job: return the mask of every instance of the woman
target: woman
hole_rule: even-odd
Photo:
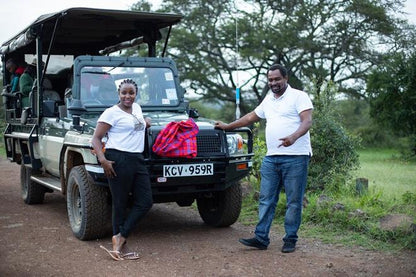
[[[102,246],[111,256],[114,260],[133,259],[137,259],[138,255],[134,251],[133,253],[123,254],[122,249],[125,246],[127,238],[137,222],[142,219],[152,206],[152,195],[150,181],[142,153],[144,149],[145,128],[150,126],[150,121],[143,118],[141,108],[135,101],[138,89],[136,83],[130,79],[126,79],[120,85],[118,89],[119,103],[110,108],[106,109],[99,118],[95,132],[92,139],[92,145],[108,179],[112,196],[112,217],[113,233],[112,242],[113,250],[111,251],[106,249]],[[133,196],[133,205],[127,214],[127,204],[130,191]],[[102,149],[102,138],[107,135],[108,138],[105,147],[105,154]]]

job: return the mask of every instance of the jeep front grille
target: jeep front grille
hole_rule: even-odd
[[[220,137],[218,133],[214,133],[216,134],[209,134],[197,135],[197,151],[198,155],[203,154],[221,153],[221,141]]]
[[[217,157],[225,155],[225,149],[221,144],[223,140],[222,139],[220,131],[216,130],[213,132],[212,130],[206,131],[208,130],[200,130],[196,137],[197,141],[197,157]],[[153,133],[153,143],[157,136],[158,133]]]

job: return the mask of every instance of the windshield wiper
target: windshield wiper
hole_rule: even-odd
[[[122,62],[118,65],[105,72],[105,73],[109,73],[110,72],[116,68],[124,65],[125,63],[125,61]]]

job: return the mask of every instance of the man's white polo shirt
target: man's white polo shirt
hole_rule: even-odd
[[[255,113],[261,118],[266,118],[266,129],[265,129],[267,149],[267,155],[312,155],[312,151],[309,131],[304,135],[297,139],[295,143],[289,147],[279,146],[282,142],[280,139],[292,134],[297,130],[301,123],[300,116],[299,114],[303,111],[313,109],[312,103],[308,95],[305,92],[292,88],[289,84],[284,94],[280,98],[275,98],[273,93],[269,93],[255,110]]]

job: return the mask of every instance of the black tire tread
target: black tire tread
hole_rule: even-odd
[[[25,195],[22,190],[22,197],[25,203],[29,205],[38,204],[42,204],[44,201],[45,191],[46,193],[45,187],[31,180],[30,179],[30,178],[32,174],[32,169],[22,164],[20,173],[21,177],[21,185],[23,189],[24,183],[22,182],[26,182],[27,192]]]
[[[109,232],[108,215],[107,192],[105,188],[94,184],[90,178],[84,166],[76,166],[71,171],[68,181],[67,205],[68,209],[68,214],[71,226],[75,236],[81,240],[90,240],[104,237]],[[70,214],[71,210],[70,202],[72,197],[71,192],[73,179],[78,179],[79,190],[81,195],[82,217],[81,225],[79,230],[74,230]]]
[[[201,217],[206,224],[216,227],[226,227],[231,225],[236,222],[239,216],[241,211],[242,197],[242,192],[241,185],[237,183],[224,190],[225,191],[215,193],[214,196],[215,200],[213,199],[198,198],[197,201],[198,210]],[[215,210],[210,210],[212,207],[212,201],[218,202]]]

